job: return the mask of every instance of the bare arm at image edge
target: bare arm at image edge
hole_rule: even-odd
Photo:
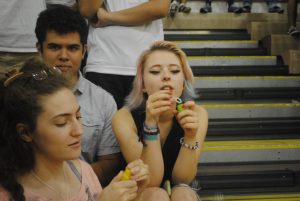
[[[137,26],[152,22],[152,21],[163,18],[168,15],[170,2],[169,0],[151,0],[149,1],[130,8],[114,12],[106,11],[103,7],[99,8],[97,13],[98,21],[96,25],[97,26],[101,27],[106,26],[111,26],[115,25],[122,26]]]

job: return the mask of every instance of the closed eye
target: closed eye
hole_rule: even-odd
[[[182,72],[179,70],[171,70],[172,74],[176,74]]]
[[[64,122],[60,123],[56,123],[54,124],[58,127],[62,127],[66,125],[67,123],[68,122]]]
[[[154,75],[156,75],[160,73],[160,71],[152,70],[149,72]]]

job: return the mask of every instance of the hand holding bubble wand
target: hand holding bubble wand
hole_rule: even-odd
[[[175,98],[176,104],[176,109],[178,112],[182,112],[184,110],[184,106],[183,102],[181,98]]]

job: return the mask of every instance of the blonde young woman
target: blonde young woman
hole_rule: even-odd
[[[162,41],[156,42],[139,57],[137,68],[137,73],[133,84],[133,88],[126,100],[126,105],[117,112],[113,118],[113,128],[125,159],[129,162],[141,158],[149,167],[151,177],[149,186],[163,186],[166,181],[171,180],[172,192],[169,198],[166,191],[162,190],[158,200],[183,200],[187,201],[194,200],[199,200],[197,195],[188,185],[194,178],[196,174],[202,146],[206,135],[208,122],[208,116],[206,110],[189,99],[195,95],[192,85],[193,74],[187,62],[186,56],[183,51],[170,42]],[[182,111],[176,111],[176,101],[183,100]]]

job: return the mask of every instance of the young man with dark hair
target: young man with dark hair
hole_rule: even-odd
[[[51,65],[60,69],[65,77],[70,81],[73,87],[73,91],[81,108],[82,123],[84,128],[84,132],[81,143],[82,149],[81,157],[90,164],[104,186],[108,184],[112,178],[118,171],[121,164],[121,155],[119,146],[117,142],[111,126],[111,119],[117,108],[113,97],[107,92],[84,78],[79,70],[86,51],[86,47],[88,32],[88,27],[84,18],[77,12],[65,6],[59,5],[41,12],[37,20],[35,31],[38,40],[37,45],[37,49],[44,60]]]

